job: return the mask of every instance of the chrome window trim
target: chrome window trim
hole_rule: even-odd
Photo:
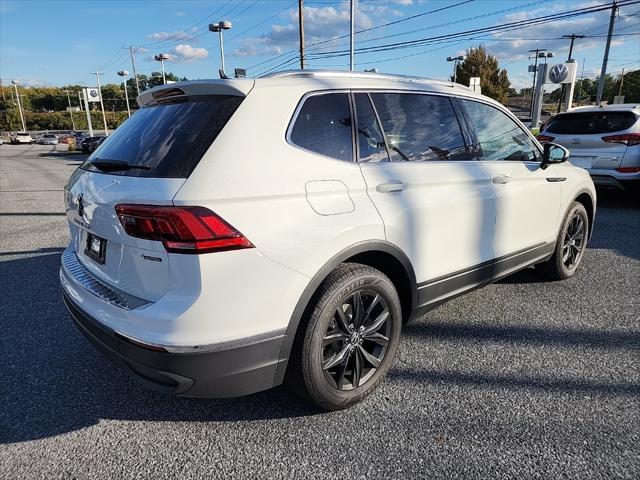
[[[91,274],[80,262],[77,257],[76,253],[71,250],[67,250],[62,255],[62,272],[67,280],[81,287],[85,290],[104,301],[126,310],[131,310],[145,306],[154,302],[151,302],[106,285]]]

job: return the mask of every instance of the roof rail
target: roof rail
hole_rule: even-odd
[[[281,78],[294,77],[325,78],[329,77],[338,78],[350,78],[373,79],[390,80],[428,84],[435,84],[455,88],[462,88],[470,90],[470,88],[461,84],[439,80],[413,76],[370,72],[363,72],[339,70],[322,70],[307,69],[303,70],[289,70],[271,73],[260,76],[259,78]]]

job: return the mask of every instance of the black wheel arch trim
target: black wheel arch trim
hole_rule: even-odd
[[[575,202],[582,203],[577,199],[583,195],[588,196],[591,202],[591,205],[585,205],[585,209],[587,209],[587,214],[589,218],[589,223],[588,240],[591,239],[595,222],[595,218],[597,206],[597,199],[592,192],[585,188],[583,188],[573,193],[573,199],[571,203]],[[570,207],[565,214],[562,220],[561,229],[564,222],[566,216],[570,210]],[[592,209],[589,212],[589,206]]]
[[[274,386],[281,384],[284,379],[290,355],[299,325],[309,306],[314,295],[328,275],[339,265],[345,261],[359,254],[381,252],[393,256],[403,267],[410,283],[411,305],[411,312],[407,312],[410,317],[417,310],[418,296],[416,277],[413,267],[408,257],[398,246],[383,240],[373,240],[360,242],[345,248],[324,264],[312,278],[303,292],[294,309],[288,324],[280,352],[278,366],[274,380]]]

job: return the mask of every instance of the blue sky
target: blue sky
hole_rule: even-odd
[[[298,47],[297,0],[104,0],[100,1],[0,0],[0,76],[4,84],[17,77],[25,85],[96,84],[89,71],[104,71],[103,83],[118,82],[117,70],[131,68],[128,46],[134,46],[138,72],[148,74],[159,69],[152,54],[169,53],[171,57],[166,70],[191,79],[216,77],[220,62],[217,34],[207,32],[208,23],[223,19],[233,21],[233,29],[225,33],[225,52],[228,72],[235,67],[252,67],[248,74],[258,74],[278,66],[296,68],[295,52]],[[566,59],[569,41],[557,38],[564,34],[583,33],[590,37],[576,41],[574,54],[580,72],[584,58],[585,76],[597,76],[601,65],[609,12],[605,11],[499,34],[484,34],[449,42],[357,55],[356,70],[376,67],[380,71],[446,79],[453,67],[445,59],[480,43],[485,45],[508,71],[512,86],[518,88],[530,84],[528,49],[546,48],[555,52],[559,59]],[[357,15],[357,30],[371,29],[356,36],[356,47],[393,43],[491,26],[609,2],[601,0],[359,0]],[[306,45],[325,42],[308,48],[309,55],[341,51],[348,47],[348,38],[332,40],[349,32],[349,1],[305,0]],[[623,67],[627,70],[640,68],[640,35],[640,4],[622,6],[617,22],[608,71],[616,75]],[[310,67],[347,69],[348,56],[309,59]],[[407,20],[411,16],[439,9],[443,10]],[[390,22],[398,22],[382,28],[374,28]]]

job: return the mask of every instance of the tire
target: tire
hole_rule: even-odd
[[[298,394],[324,410],[333,411],[346,408],[365,399],[381,384],[392,365],[398,346],[402,320],[401,304],[396,289],[388,277],[378,270],[362,264],[346,263],[336,268],[325,280],[317,293],[310,315],[302,319],[293,347],[288,370],[288,382]]]
[[[584,205],[578,202],[573,202],[568,212],[565,217],[557,239],[555,249],[551,258],[543,263],[536,265],[536,270],[548,277],[555,280],[563,280],[572,277],[580,267],[585,253],[588,239],[589,225],[588,215]]]

